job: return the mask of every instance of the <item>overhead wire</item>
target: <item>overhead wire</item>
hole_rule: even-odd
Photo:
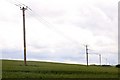
[[[65,38],[66,39],[70,41],[70,43],[71,41],[73,45],[74,43],[77,47],[77,49],[79,45],[79,47],[83,47],[85,45],[83,44],[82,44],[69,37],[63,33],[63,32],[59,30],[54,26],[46,20],[43,18],[44,17],[40,15],[35,12],[30,8],[24,4],[17,0],[12,1],[10,0],[5,0],[12,4],[18,7],[22,7],[23,6],[27,7],[29,12],[33,14],[35,16],[31,16],[33,17],[43,24],[47,26],[44,26],[52,30],[58,34],[59,34]],[[81,46],[81,45],[82,45],[83,46]]]
[[[5,0],[8,2],[18,7],[25,5],[15,0],[14,1],[12,0]]]
[[[48,21],[44,19],[44,17],[39,14],[38,14],[30,8],[24,4],[17,0],[11,1],[13,0],[5,0],[12,4],[14,4],[14,5],[19,7],[24,6],[26,6],[27,7],[29,12],[33,14],[35,16],[31,16],[33,17],[43,24],[47,26],[46,27],[56,32],[56,33],[61,35],[65,38],[73,43],[74,43],[78,46],[83,45],[81,46],[85,46],[85,44],[81,44],[81,43],[75,40],[70,37],[69,37],[57,28],[49,22]],[[92,53],[94,52],[90,53],[90,54],[101,55],[98,53],[94,53],[96,52]],[[105,60],[108,59],[102,56],[102,58],[104,58]]]
[[[89,53],[91,54],[100,55],[100,53],[96,53],[95,50],[89,49],[89,51],[93,51]]]
[[[61,31],[49,22],[43,18],[44,17],[40,15],[35,12],[31,9],[30,8],[30,13],[32,13],[33,14],[35,19],[36,19],[45,25],[47,25],[45,26],[52,30],[58,34],[59,34],[65,38],[73,43],[75,43],[77,46],[80,45],[78,46],[82,45],[83,46],[85,44],[82,44],[76,41],[70,37],[68,37],[68,36],[64,34],[65,33]],[[32,17],[33,17],[33,16],[32,15]]]
[[[93,52],[89,54],[101,55],[102,60],[105,60],[106,62],[106,66],[108,62],[108,59],[99,53]],[[96,50],[91,50],[91,49],[89,50],[94,51]]]

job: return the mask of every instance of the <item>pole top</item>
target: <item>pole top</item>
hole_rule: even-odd
[[[28,6],[23,6],[19,8],[21,9],[19,10],[27,10]]]

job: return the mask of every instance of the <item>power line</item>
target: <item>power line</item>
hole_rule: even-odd
[[[24,6],[26,5],[24,4],[23,4],[16,0],[12,1],[14,0],[5,0],[8,2],[14,5],[19,7]]]
[[[77,46],[80,45],[78,46],[83,45],[85,44],[82,44],[75,40],[70,37],[69,37],[61,31],[59,30],[57,29],[59,28],[57,28],[50,23],[46,20],[42,17],[44,16],[41,16],[33,11],[33,10],[24,4],[16,0],[12,1],[6,0],[13,4],[19,7],[21,7],[21,10],[23,10],[23,14],[26,15],[24,13],[25,9],[29,9],[30,11],[29,12],[33,14],[34,15],[36,15],[33,17],[45,25],[47,26],[45,27],[49,27],[48,28],[53,30],[57,33],[61,35],[65,38],[72,42],[73,44],[74,42]],[[25,49],[26,51],[26,47],[25,34],[25,17],[23,17],[24,19],[23,20],[24,34],[24,54],[26,57],[26,52]],[[88,65],[88,47],[86,44],[86,53],[87,67]],[[101,54],[96,53],[94,54],[99,55],[100,59],[100,66],[101,64]],[[25,56],[24,59],[25,60],[26,60]],[[23,7],[20,6],[25,6]],[[25,7],[27,8],[24,8]],[[38,19],[38,17],[39,17],[39,18]],[[106,61],[107,61],[107,60],[106,59]],[[25,64],[26,64],[26,63],[25,62]]]
[[[35,12],[30,8],[24,4],[16,0],[12,1],[8,0],[5,1],[11,2],[10,3],[15,5],[16,6],[20,7],[23,6],[27,7],[28,11],[34,15],[35,15],[34,18],[36,19],[45,25],[47,25],[45,26],[59,34],[65,38],[73,43],[74,43],[78,46],[82,45],[82,46],[86,44],[82,44],[75,40],[70,37],[69,37],[62,32],[63,31],[58,30],[58,28],[57,28],[50,23],[46,20],[42,17],[44,16],[41,16]],[[38,17],[39,17],[39,18],[38,19]]]
[[[82,44],[75,40],[70,37],[69,37],[62,32],[63,31],[58,30],[58,28],[57,28],[53,25],[44,19],[43,17],[36,13],[31,9],[29,10],[32,12],[29,12],[36,16],[33,17],[36,19],[45,25],[47,25],[45,26],[52,30],[56,32],[56,33],[61,35],[65,38],[73,43],[76,43],[77,46],[80,45],[78,46],[83,45],[85,44]],[[39,18],[38,19],[38,17],[39,17]]]
[[[94,52],[93,52],[89,54],[94,54],[99,56],[100,65],[102,65],[102,60],[104,59],[106,63],[105,62],[106,66],[108,62],[107,58],[102,56],[102,54]],[[88,49],[91,51],[96,51],[94,50]]]
[[[62,32],[60,30],[56,29],[56,27],[53,26],[53,25],[41,17],[40,15],[36,14],[35,12],[34,13],[32,9],[29,8],[28,6],[25,5],[26,5],[21,3],[21,2],[19,2],[16,0],[16,2],[6,0],[12,4],[14,4],[16,6],[20,7],[23,12],[23,40],[24,40],[24,63],[26,65],[26,35],[25,35],[25,11],[26,9],[29,9],[34,15],[37,15],[37,17],[39,16],[40,17],[40,19],[39,18],[37,18],[41,22],[41,19],[43,24],[45,24],[47,27],[55,31],[56,32],[63,36],[64,37],[71,41],[72,43],[75,43],[80,46],[80,43],[77,42],[77,41],[75,41],[73,39],[67,36]],[[22,6],[24,6],[22,7]],[[27,7],[25,8],[25,7]],[[35,18],[36,18],[36,17]]]
[[[89,54],[91,54],[98,55],[99,57],[99,64],[101,65],[102,60],[101,56],[103,56],[99,53],[93,52]],[[95,51],[90,49],[89,49],[91,51]]]

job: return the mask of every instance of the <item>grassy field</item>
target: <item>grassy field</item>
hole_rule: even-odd
[[[27,62],[27,66],[24,66],[23,61],[7,60],[2,60],[2,77],[5,78],[42,78],[40,79],[49,78],[117,78],[118,76],[118,68],[114,67],[110,67],[94,66],[88,66],[88,67],[84,65],[68,64],[55,63],[49,62],[41,62],[29,61]]]

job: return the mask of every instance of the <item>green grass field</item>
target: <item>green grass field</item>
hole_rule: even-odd
[[[118,76],[118,68],[114,67],[110,67],[94,66],[88,66],[88,67],[84,65],[68,64],[55,63],[49,62],[41,62],[29,61],[27,62],[27,66],[24,66],[24,62],[23,61],[11,60],[2,60],[2,77],[5,78],[42,78],[40,79],[49,78],[117,78]]]

